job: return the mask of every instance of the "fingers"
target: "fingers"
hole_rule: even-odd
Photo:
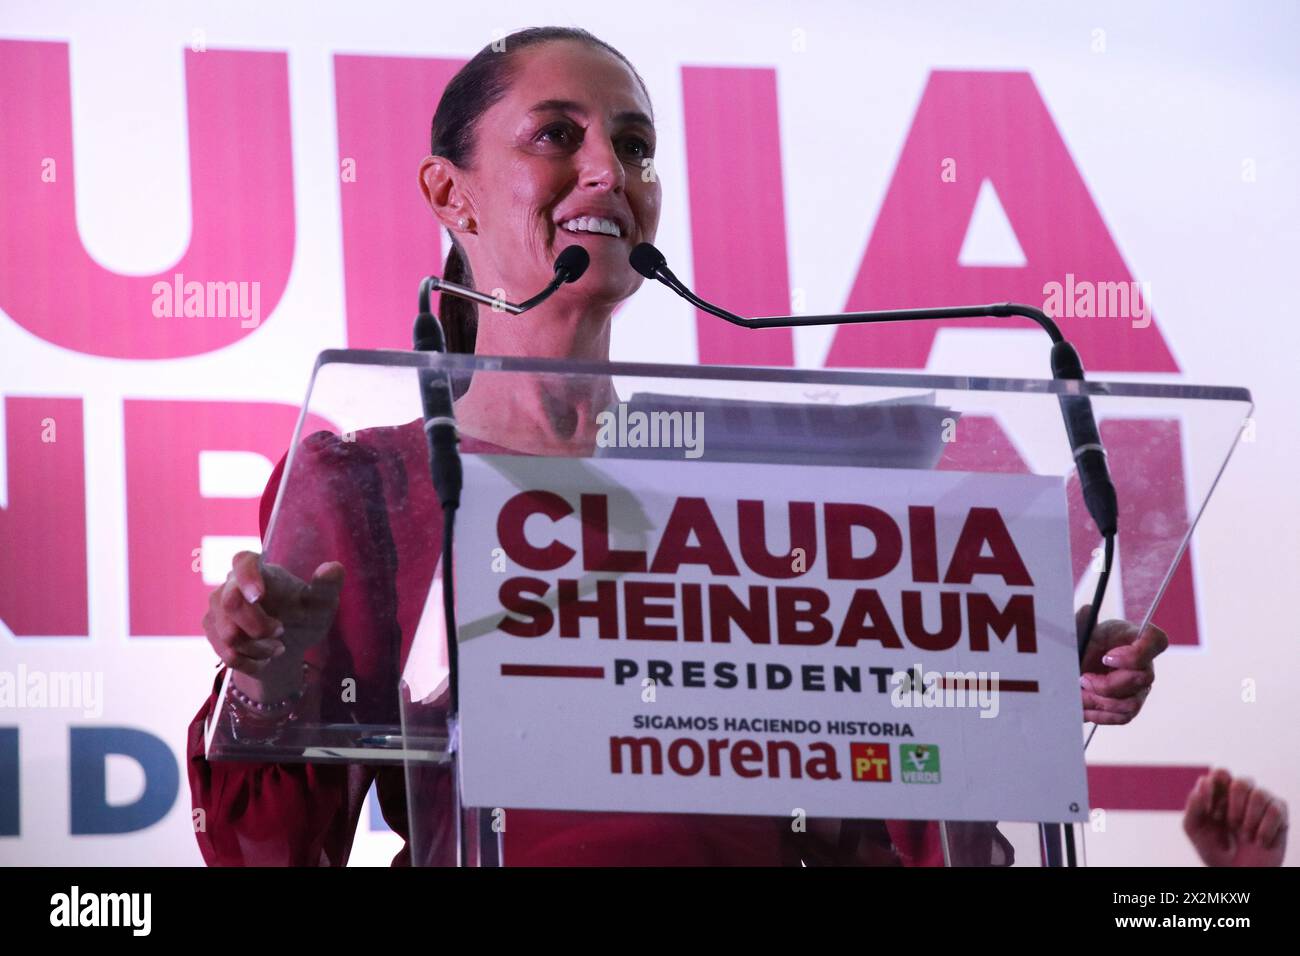
[[[306,582],[281,566],[268,564],[262,568],[268,595],[265,601],[290,627],[303,623],[322,609],[332,611],[338,603],[344,575],[343,564],[332,561],[323,563],[317,567],[310,582]]]
[[[1129,723],[1139,712],[1151,690],[1149,686],[1142,688],[1135,693],[1125,696],[1117,696],[1099,693],[1091,688],[1098,675],[1089,674],[1081,676],[1082,698],[1085,720],[1100,724],[1117,725]]]
[[[1135,641],[1118,642],[1109,648],[1101,658],[1101,662],[1108,667],[1140,670],[1151,667],[1156,657],[1167,649],[1169,641],[1164,631],[1154,625],[1149,625]],[[1136,632],[1136,627],[1128,625],[1129,633]]]
[[[1194,843],[1213,837],[1220,849],[1227,850],[1249,844],[1270,851],[1276,851],[1286,841],[1288,826],[1288,811],[1285,802],[1253,783],[1249,778],[1233,778],[1225,769],[1216,769],[1197,780],[1189,795],[1184,815],[1184,830]]]
[[[1090,644],[1092,648],[1107,652],[1114,647],[1131,643],[1137,637],[1137,630],[1136,626],[1127,621],[1116,619],[1099,621],[1095,626]]]
[[[1275,849],[1285,841],[1288,827],[1288,813],[1286,803],[1279,798],[1273,797],[1263,815],[1254,838],[1257,843],[1268,849]]]
[[[223,621],[215,620],[210,613],[204,620],[205,630],[213,650],[224,664],[234,670],[251,675],[257,675],[272,658],[284,651],[282,644],[272,651],[266,647],[267,642],[251,641],[227,620]]]
[[[255,604],[249,603],[233,574],[221,589],[219,604],[224,617],[246,635],[254,639],[265,638],[277,638],[283,634],[283,627],[280,621],[268,614],[261,603]]]
[[[1130,713],[1125,709],[1104,709],[1093,705],[1097,701],[1089,702],[1085,694],[1084,709],[1084,721],[1095,723],[1099,725],[1123,725],[1131,721],[1137,712],[1137,708],[1134,704]],[[1101,698],[1110,708],[1117,703]],[[1117,702],[1122,705],[1127,702]]]
[[[1100,696],[1115,698],[1132,698],[1153,685],[1155,677],[1154,669],[1149,668],[1142,670],[1132,670],[1128,669],[1116,670],[1109,673],[1089,673],[1081,676],[1081,686]]]
[[[210,594],[208,612],[203,620],[204,631],[214,651],[228,667],[250,675],[258,673],[266,663],[285,652],[284,644],[278,639],[285,632],[281,622],[267,613],[260,600],[266,594],[259,564],[259,556],[251,552],[241,552],[232,563],[232,570],[225,583]],[[249,603],[245,592],[253,593],[254,586],[261,589],[258,603]]]
[[[1137,715],[1150,692],[1155,678],[1152,661],[1169,646],[1167,635],[1158,627],[1150,625],[1139,636],[1137,626],[1125,621],[1109,620],[1096,625],[1083,663],[1081,679],[1085,719],[1100,724],[1125,724]],[[1091,606],[1085,605],[1076,612],[1076,626],[1082,634]]]
[[[1211,816],[1219,823],[1225,823],[1227,818],[1228,794],[1232,779],[1231,775],[1226,769],[1220,768],[1213,771],[1211,775],[1211,786],[1210,809]]]
[[[203,622],[206,635],[214,651],[226,665],[245,673],[256,674],[268,661],[286,652],[282,641],[272,639],[259,639],[250,637],[241,630],[231,617],[220,611],[219,591],[214,593],[211,607]]]
[[[1125,621],[1112,619],[1098,622],[1095,626],[1082,663],[1082,670],[1086,672],[1101,672],[1105,666],[1102,661],[1103,657],[1111,653],[1114,648],[1129,644],[1138,634],[1135,626]],[[1082,608],[1075,616],[1080,639],[1086,624],[1086,611]]]
[[[204,630],[215,652],[228,667],[251,676],[259,674],[269,662],[285,654],[291,636],[294,649],[302,650],[324,636],[337,609],[344,580],[344,567],[336,561],[320,564],[309,585],[280,566],[263,564],[261,556],[253,552],[240,552],[232,562],[232,570],[225,584],[210,594],[208,614],[204,617]]]
[[[254,677],[260,676],[270,663],[270,659],[257,659],[235,652],[227,662],[227,666],[232,670]]]
[[[325,562],[316,568],[303,602],[314,608],[333,610],[337,606],[343,585],[345,574],[343,565],[338,562]]]
[[[1228,809],[1227,816],[1230,823],[1236,820],[1236,814],[1241,813],[1240,823],[1233,826],[1243,841],[1252,842],[1267,848],[1275,848],[1280,835],[1284,838],[1287,825],[1287,808],[1285,802],[1261,787],[1254,786],[1252,781],[1243,778],[1236,781],[1228,789]]]
[[[1114,726],[1120,726],[1131,722],[1136,715],[1136,712],[1128,712],[1085,706],[1084,711],[1084,721],[1101,725]]]
[[[1245,777],[1234,779],[1228,790],[1227,826],[1234,831],[1240,831],[1244,820],[1248,802],[1253,790],[1253,781]]]
[[[1254,788],[1250,793],[1247,799],[1240,832],[1242,837],[1248,841],[1254,841],[1260,825],[1266,812],[1274,800],[1264,788]]]
[[[1184,831],[1190,836],[1210,822],[1213,792],[1212,778],[1209,773],[1198,778],[1190,792],[1185,806],[1183,823]]]
[[[231,575],[245,600],[251,604],[255,604],[264,596],[266,588],[262,573],[261,556],[255,552],[241,551],[235,555],[232,561]]]
[[[1093,664],[1100,663],[1110,667],[1140,669],[1149,666],[1160,653],[1167,649],[1169,642],[1167,634],[1154,624],[1150,624],[1139,635],[1137,626],[1127,621],[1113,619],[1099,622],[1095,627],[1089,646],[1088,660]],[[1076,627],[1082,637],[1090,605],[1085,605],[1076,612]],[[1095,670],[1096,666],[1088,666],[1087,670]]]
[[[326,562],[317,567],[310,584],[305,588],[299,602],[299,614],[296,620],[302,633],[310,639],[318,640],[324,637],[332,622],[338,607],[344,578],[343,566],[337,562]]]

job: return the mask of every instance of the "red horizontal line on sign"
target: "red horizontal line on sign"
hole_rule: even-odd
[[[1145,810],[1182,812],[1195,781],[1202,775],[1210,772],[1211,767],[1200,765],[1088,765],[1087,774],[1091,807],[1112,810]]]
[[[501,676],[565,677],[572,678],[592,678],[603,679],[605,675],[604,667],[562,666],[550,665],[501,664]]]
[[[997,690],[1007,692],[1018,692],[1035,693],[1039,692],[1039,683],[1035,680],[1013,680],[999,679],[996,684]],[[950,678],[944,677],[942,684],[942,689],[958,689],[969,688],[973,689],[979,684],[973,684],[963,679]],[[984,687],[992,689],[995,685],[986,679],[982,681]]]

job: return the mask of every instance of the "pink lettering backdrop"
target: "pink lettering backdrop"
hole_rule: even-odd
[[[1268,25],[1235,25],[1224,42],[1217,97],[1196,107],[1197,79],[1170,88],[1198,59],[1191,36],[1158,36],[1158,21],[1115,5],[1096,18],[1029,24],[1024,8],[1009,3],[993,18],[1021,37],[846,6],[813,11],[797,23],[762,7],[734,44],[666,31],[656,42],[611,18],[582,24],[622,48],[648,79],[659,116],[666,209],[659,244],[702,295],[746,314],[886,308],[1014,300],[1042,304],[1048,283],[1153,281],[1155,309],[1144,323],[1057,314],[1094,376],[1235,384],[1253,389],[1261,419],[1155,616],[1177,646],[1162,660],[1150,713],[1090,749],[1092,804],[1116,813],[1091,850],[1101,862],[1188,862],[1175,815],[1200,767],[1226,764],[1295,799],[1298,777],[1257,740],[1296,726],[1297,709],[1270,670],[1294,653],[1282,582],[1295,573],[1296,505],[1278,476],[1300,464],[1277,403],[1291,399],[1289,374],[1271,358],[1298,337],[1277,311],[1296,248],[1296,185],[1282,169],[1297,133],[1280,125],[1298,99],[1295,70],[1250,51]],[[87,227],[128,263],[155,223],[110,217],[76,177],[93,163],[75,122],[78,85],[115,82],[77,71],[77,49],[101,42],[91,15],[19,7],[0,17],[0,348],[4,365],[0,540],[0,667],[104,673],[103,708],[93,721],[145,731],[165,741],[181,766],[184,727],[206,692],[214,661],[199,633],[220,543],[255,534],[259,486],[287,446],[313,355],[322,347],[405,347],[418,278],[440,266],[445,246],[414,185],[433,109],[446,82],[495,27],[490,16],[412,48],[401,23],[424,8],[397,4],[358,33],[340,8],[307,25],[261,19],[249,8],[220,23],[199,3],[135,33],[129,13],[113,17],[123,63],[135,47],[181,59],[184,114],[150,121],[185,127],[191,234],[171,264],[144,274],[103,264],[87,251]],[[157,794],[143,758],[77,768],[68,741],[81,713],[0,709],[0,728],[17,728],[0,766],[0,860],[196,860],[183,767],[177,792]],[[1016,322],[992,319],[951,331],[924,324],[805,333],[739,331],[646,288],[619,313],[614,356],[708,363],[1042,374]],[[1160,539],[1145,514],[1186,515],[1183,432],[1177,419],[1103,421],[1131,542]],[[157,813],[141,826],[75,831],[76,780],[106,772],[109,804],[156,799]],[[989,189],[1014,250],[997,263],[968,261],[974,219]],[[209,453],[251,453],[260,464],[212,492],[201,465]],[[1091,561],[1089,524],[1075,485],[1070,488],[1076,578]],[[1007,470],[1029,470],[1004,424],[987,417],[963,423],[1006,449]],[[1144,447],[1175,480],[1154,487],[1126,465],[1125,448]],[[1124,607],[1145,608],[1155,584],[1134,579],[1123,588]],[[222,315],[185,283],[223,284]],[[363,834],[357,856],[384,859],[385,835]],[[131,137],[125,102],[115,152],[150,148]],[[1148,80],[1129,48],[1160,43]],[[852,60],[846,30],[881,57],[866,64]],[[528,22],[569,22],[544,6]],[[151,184],[135,178],[119,188],[143,195]],[[940,466],[963,467],[960,442]]]

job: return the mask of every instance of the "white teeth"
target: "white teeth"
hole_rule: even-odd
[[[621,238],[622,233],[617,223],[611,220],[597,217],[579,217],[561,223],[561,227],[570,232],[587,232],[602,233]]]

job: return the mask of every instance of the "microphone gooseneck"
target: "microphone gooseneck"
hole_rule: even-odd
[[[577,281],[585,272],[590,262],[590,255],[584,247],[575,244],[564,248],[555,261],[553,278],[541,292],[517,304],[435,276],[427,276],[420,292],[420,309],[422,313],[429,311],[429,291],[437,291],[488,306],[513,315],[521,314],[539,305],[552,295],[561,285]]]
[[[1053,379],[1084,382],[1084,371],[1078,353],[1063,335],[1054,320],[1040,309],[1017,303],[999,303],[983,305],[800,316],[741,317],[700,298],[672,273],[662,252],[649,243],[640,243],[629,253],[629,265],[644,277],[660,281],[699,309],[739,326],[750,329],[951,319],[1016,316],[1031,319],[1046,332],[1052,341],[1051,364]],[[1082,661],[1104,597],[1118,524],[1118,501],[1089,397],[1085,395],[1059,395],[1058,399],[1086,508],[1105,541],[1105,565],[1098,582],[1089,621],[1079,641],[1079,657]]]
[[[544,290],[518,305],[519,312],[527,311],[549,298],[562,284],[574,282],[584,274],[590,262],[590,255],[584,247],[575,244],[565,248],[557,258],[554,264],[554,277]]]
[[[669,268],[662,253],[650,243],[641,243],[629,254],[629,262],[635,270],[647,278],[658,280],[701,309],[733,324],[749,329],[784,328],[838,324],[867,324],[885,322],[985,317],[1001,317],[1018,316],[1031,319],[1045,331],[1053,343],[1063,342],[1064,338],[1055,322],[1039,309],[1016,303],[998,303],[986,305],[894,310],[817,315],[742,317],[698,297]]]

